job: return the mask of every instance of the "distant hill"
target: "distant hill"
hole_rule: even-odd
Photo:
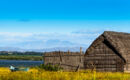
[[[19,51],[22,52],[27,50],[19,48],[13,47],[0,47],[0,51]]]
[[[0,51],[15,51],[24,52],[28,51],[41,52],[45,52],[58,51],[66,51],[70,50],[72,52],[79,52],[80,51],[80,47],[58,47],[52,48],[48,48],[44,49],[46,48],[42,49],[23,49],[15,47],[0,47]],[[85,53],[86,50],[87,49],[83,47],[82,49]]]

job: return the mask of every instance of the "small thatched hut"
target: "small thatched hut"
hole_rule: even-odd
[[[112,72],[130,72],[130,34],[127,33],[117,32],[106,31],[96,39],[87,50],[84,57],[84,65],[85,69],[94,69],[94,67],[97,71]]]
[[[65,70],[73,71],[77,71],[78,69],[82,69],[83,67],[83,60],[84,54],[77,52],[68,52],[70,51],[66,52],[57,51],[55,52],[50,52],[46,53],[43,55],[44,59],[42,60],[44,60],[44,64],[47,65],[47,64],[58,65],[64,69]]]

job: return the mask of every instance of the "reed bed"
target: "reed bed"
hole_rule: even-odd
[[[31,69],[27,72],[18,71],[16,72],[12,72],[7,68],[0,68],[0,80],[130,80],[130,74],[126,73],[116,73],[106,72],[108,73],[102,72],[103,73],[94,71],[93,72],[89,71],[85,71],[84,69],[84,71],[74,72],[66,72],[60,71],[56,72],[46,71],[39,69],[34,69],[36,68]]]

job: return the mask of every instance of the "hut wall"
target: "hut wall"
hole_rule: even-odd
[[[76,70],[78,67],[79,65],[81,70],[83,67],[83,61],[84,55],[79,53],[64,52],[51,52],[53,53],[48,53],[44,54],[44,64],[50,64],[54,65],[58,64],[59,65],[65,70]]]
[[[126,64],[124,66],[124,72],[130,72],[130,54],[127,54],[126,57]]]
[[[123,63],[124,64],[122,59],[118,56],[116,52],[114,52],[112,48],[108,45],[107,44],[109,43],[107,43],[104,41],[102,42],[95,47],[91,48],[93,49],[88,52],[87,53],[84,58],[85,59],[84,62],[84,67],[87,69],[94,69],[94,67],[97,71],[110,72],[122,72],[124,69]]]
[[[124,72],[129,72],[130,74],[130,43],[129,45],[130,41],[130,40],[127,39],[130,39],[130,37],[126,36],[122,36],[124,37],[119,37],[121,38],[121,42],[125,42],[121,45],[124,47],[120,47],[124,50],[122,50],[123,52],[123,54],[122,54],[124,57],[126,61],[126,64],[124,66]],[[119,44],[121,44],[120,42]]]

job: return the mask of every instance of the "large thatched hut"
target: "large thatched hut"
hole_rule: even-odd
[[[112,72],[130,72],[130,34],[126,33],[118,32],[106,31],[96,39],[87,50],[84,57],[84,65],[85,69],[94,69],[94,67],[97,71]]]

